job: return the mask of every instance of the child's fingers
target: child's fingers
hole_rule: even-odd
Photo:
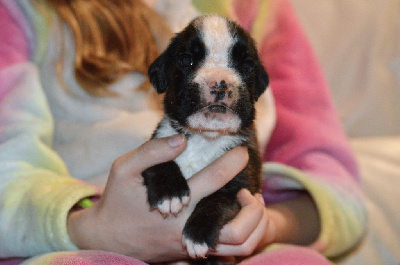
[[[238,193],[238,200],[242,207],[241,211],[239,213],[232,221],[225,225],[221,231],[219,242],[226,244],[243,244],[249,237],[259,224],[263,216],[264,212],[264,206],[260,203],[258,199],[251,194],[248,190],[244,189]]]
[[[229,151],[211,164],[196,174],[188,180],[188,184],[190,188],[191,192],[191,198],[194,203],[191,204],[193,205],[198,202],[201,198],[205,197],[213,193],[221,188],[238,174],[244,169],[248,162],[248,153],[247,148],[242,147],[238,147]]]
[[[246,241],[241,244],[218,244],[216,248],[215,252],[209,253],[217,256],[248,256],[252,254],[257,248],[259,248],[262,243],[267,232],[268,226],[268,218],[266,214],[263,214],[261,219],[258,224],[255,228],[250,234]]]
[[[114,161],[112,168],[113,175],[130,177],[135,176],[141,176],[141,173],[146,169],[154,165],[173,160],[183,152],[186,146],[186,138],[182,135],[176,135],[164,138],[154,139],[148,141],[139,147],[125,154]]]

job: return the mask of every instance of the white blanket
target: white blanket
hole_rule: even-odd
[[[341,118],[346,128],[347,133],[352,137],[386,135],[400,135],[400,1],[395,0],[291,0],[294,6],[301,22],[314,48],[327,77]]]

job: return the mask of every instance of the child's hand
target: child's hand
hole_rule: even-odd
[[[212,255],[225,256],[229,255],[238,256],[248,256],[258,249],[266,246],[272,243],[282,243],[300,245],[310,245],[315,242],[320,232],[319,215],[315,204],[309,194],[304,193],[293,199],[288,200],[265,207],[261,194],[251,195],[248,190],[243,190],[237,195],[242,208],[237,217],[229,223],[222,229],[220,237],[220,243],[217,247],[217,251]]]
[[[243,189],[238,194],[238,199],[242,207],[242,208],[237,217],[221,229],[220,242],[217,246],[216,251],[213,255],[224,256],[246,256],[251,255],[254,251],[271,243],[274,241],[275,233],[275,224],[268,214],[261,194],[252,195],[248,190]]]
[[[248,159],[247,149],[241,147],[231,150],[188,180],[191,191],[191,201],[187,209],[183,209],[181,213],[176,217],[164,219],[158,211],[150,211],[146,198],[146,191],[141,174],[144,169],[156,164],[172,160],[178,156],[186,148],[186,140],[182,135],[169,138],[150,140],[140,147],[118,158],[113,164],[105,190],[99,201],[89,208],[71,213],[68,218],[68,230],[72,240],[80,249],[93,249],[109,251],[131,256],[147,262],[165,261],[186,258],[187,256],[186,250],[182,247],[182,232],[184,224],[197,203],[202,198],[214,192],[222,187],[241,171],[246,166]]]

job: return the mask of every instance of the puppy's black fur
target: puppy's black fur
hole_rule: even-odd
[[[196,258],[204,256],[208,249],[215,249],[221,228],[236,216],[240,209],[237,199],[237,194],[240,189],[246,188],[253,194],[260,191],[261,162],[257,142],[254,123],[255,113],[254,104],[265,90],[269,82],[268,77],[260,61],[253,41],[245,31],[235,23],[224,18],[213,16],[203,16],[194,20],[180,33],[175,36],[166,50],[149,68],[149,78],[158,93],[166,93],[164,102],[165,116],[153,134],[153,138],[164,137],[179,133],[185,134],[188,139],[187,153],[194,152],[199,145],[210,146],[210,154],[199,153],[198,156],[211,157],[208,164],[225,152],[237,146],[248,146],[249,162],[246,168],[220,190],[200,201],[187,221],[183,231],[183,237],[191,257]],[[149,204],[153,208],[158,208],[164,214],[178,214],[182,205],[187,204],[190,192],[186,179],[199,170],[192,171],[184,167],[191,162],[189,156],[183,153],[181,158],[151,167],[143,172],[144,183],[147,187]],[[232,124],[225,127],[224,122]]]

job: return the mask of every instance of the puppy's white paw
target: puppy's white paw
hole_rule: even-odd
[[[208,244],[202,243],[204,244],[195,243],[191,240],[185,237],[183,237],[183,243],[186,247],[187,251],[189,255],[192,259],[203,259],[207,258],[207,254],[209,249],[207,245]]]
[[[165,199],[156,206],[156,207],[163,215],[167,216],[171,214],[176,216],[183,208],[183,207],[188,205],[190,198],[189,196],[183,196],[182,198],[176,197],[171,198],[173,199]]]

